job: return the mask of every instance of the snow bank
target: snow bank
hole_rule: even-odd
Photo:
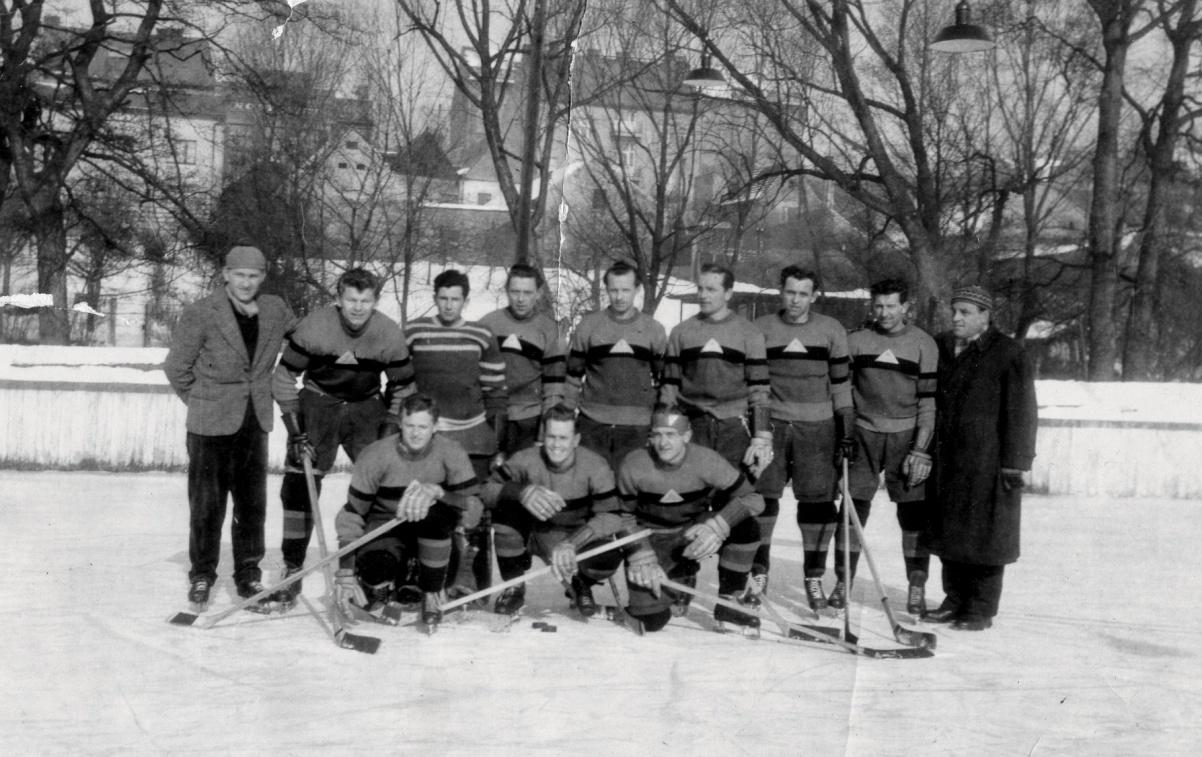
[[[0,346],[0,466],[60,468],[182,468],[186,463],[183,404],[172,393],[160,368],[166,349],[15,346]],[[1202,498],[1202,418],[1202,384],[1041,382],[1036,382],[1040,406],[1040,428],[1031,485],[1040,492],[1094,496]],[[277,468],[283,465],[284,437],[277,427],[270,441],[270,463]]]

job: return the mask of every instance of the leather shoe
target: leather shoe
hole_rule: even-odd
[[[957,620],[959,613],[959,609],[954,607],[941,606],[934,610],[922,613],[921,617],[922,621],[929,623],[951,623]]]
[[[963,631],[982,631],[991,627],[992,623],[991,619],[986,617],[964,617],[955,621],[951,627],[952,630]]]

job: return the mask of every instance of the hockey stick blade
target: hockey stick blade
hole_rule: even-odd
[[[379,648],[382,641],[378,638],[354,634],[349,632],[344,629],[340,629],[335,635],[335,639],[339,647],[367,654],[375,654]]]

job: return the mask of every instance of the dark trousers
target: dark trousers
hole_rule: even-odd
[[[942,581],[945,597],[942,608],[956,610],[959,618],[994,618],[997,614],[1003,582],[1004,565],[982,565],[945,560],[942,561]]]
[[[577,417],[577,429],[581,436],[581,445],[604,457],[616,474],[624,457],[631,452],[646,446],[650,427],[645,425],[624,425],[602,424],[582,414]]]
[[[505,448],[503,452],[508,456],[528,447],[535,445],[538,441],[541,419],[540,415],[519,420],[511,419],[507,420],[505,436]]]
[[[696,411],[688,407],[686,411],[690,421],[692,432],[692,442],[701,446],[707,447],[717,452],[738,470],[743,471],[743,457],[750,443],[751,438],[747,427],[742,418],[729,418],[719,419],[707,413]]]
[[[259,563],[265,554],[264,527],[266,506],[267,450],[267,434],[260,427],[252,411],[248,413],[241,428],[234,435],[206,436],[187,433],[187,449],[189,457],[188,490],[190,513],[189,555],[191,564],[189,580],[205,578],[212,582],[216,580],[227,495],[233,498],[231,533],[235,582],[239,584],[261,578]]]

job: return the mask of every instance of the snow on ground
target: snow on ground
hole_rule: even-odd
[[[585,624],[566,615],[561,591],[546,576],[534,583],[527,618],[507,634],[490,633],[481,623],[452,624],[428,638],[410,625],[358,627],[384,641],[374,657],[335,648],[324,617],[321,579],[306,579],[307,610],[282,618],[242,613],[210,630],[169,625],[165,618],[184,607],[187,518],[184,476],[175,474],[5,473],[0,488],[1,598],[10,620],[0,639],[0,754],[334,754],[371,751],[431,755],[696,755],[1070,755],[1193,754],[1202,740],[1202,669],[1197,652],[1202,646],[1202,560],[1197,502],[1027,497],[1024,557],[1007,572],[1001,617],[993,629],[977,635],[940,630],[937,656],[928,660],[870,660],[827,649],[773,643],[770,628],[758,643],[702,630],[707,616],[698,609],[660,633],[640,638],[601,619]],[[777,528],[772,595],[784,612],[800,619],[800,543],[788,501]],[[895,609],[904,604],[898,533],[892,507],[879,497],[867,532]],[[868,645],[894,646],[865,567],[853,595],[853,622]],[[268,579],[280,569],[278,477],[269,482]],[[328,534],[348,477],[333,476],[323,497]],[[213,608],[231,603],[227,539]],[[557,625],[554,635],[530,628],[535,617]],[[713,586],[713,563],[704,567],[701,583]]]

